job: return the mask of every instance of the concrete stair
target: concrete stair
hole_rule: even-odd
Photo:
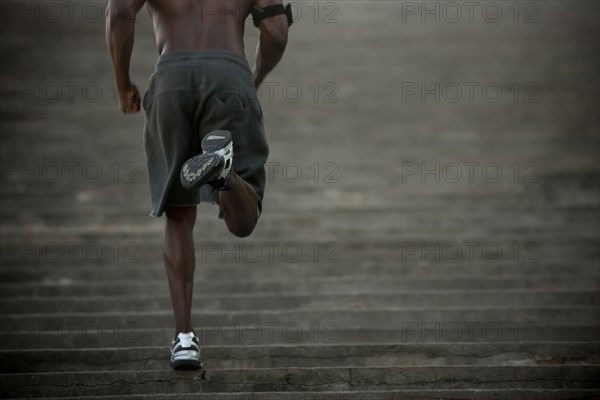
[[[2,387],[13,395],[45,394],[53,397],[74,396],[82,394],[104,396],[117,393],[121,395],[179,392],[252,392],[271,391],[318,392],[345,391],[375,391],[415,389],[425,386],[432,389],[445,389],[449,386],[453,389],[512,389],[517,382],[522,389],[534,389],[542,386],[546,389],[594,389],[599,386],[598,369],[590,366],[547,366],[525,367],[497,366],[434,366],[412,367],[366,367],[288,368],[220,369],[182,374],[165,371],[141,371],[87,372],[16,374],[1,377]]]
[[[522,265],[506,263],[482,268],[477,264],[415,266],[350,262],[334,264],[286,263],[281,260],[269,265],[241,265],[234,262],[199,264],[197,273],[194,318],[202,344],[206,370],[195,372],[171,372],[168,367],[168,344],[173,334],[171,310],[161,265],[112,265],[4,266],[0,300],[2,335],[0,343],[2,397],[104,398],[169,397],[174,393],[196,393],[200,398],[231,399],[257,398],[300,399],[440,399],[501,398],[544,399],[591,398],[600,395],[599,293],[594,290],[595,269],[582,264],[572,269],[561,263]]]
[[[378,344],[324,344],[212,345],[204,346],[202,350],[208,369],[231,369],[286,368],[290,366],[309,368],[349,366],[363,368],[375,364],[382,367],[429,366],[483,366],[496,365],[516,367],[527,366],[585,365],[598,363],[598,342],[579,343],[575,342],[539,342],[516,342],[487,343],[483,342]],[[22,373],[33,372],[40,373],[82,371],[106,371],[150,370],[159,371],[165,369],[165,357],[169,355],[164,346],[146,347],[129,346],[110,348],[41,349],[17,350],[2,350],[0,354],[6,362],[2,373]]]

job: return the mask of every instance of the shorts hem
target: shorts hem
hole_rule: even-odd
[[[218,205],[218,201],[208,200],[202,200],[202,201],[191,203],[184,204],[170,203],[165,205],[161,210],[151,211],[149,214],[150,217],[159,218],[164,214],[164,209],[165,211],[166,206],[179,207],[190,207],[197,206],[203,204],[207,204]]]

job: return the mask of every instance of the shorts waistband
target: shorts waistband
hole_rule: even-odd
[[[212,50],[210,51],[178,52],[168,53],[160,56],[156,65],[156,71],[162,69],[177,65],[189,63],[200,63],[208,61],[223,61],[235,64],[243,68],[247,71],[251,71],[248,61],[243,57],[233,52],[227,51],[218,51]]]

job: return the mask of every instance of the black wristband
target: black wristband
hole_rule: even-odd
[[[285,8],[282,4],[278,4],[263,8],[255,7],[253,8],[252,13],[253,20],[255,27],[258,27],[261,20],[279,15],[286,15],[288,22],[288,26],[292,26],[293,22],[292,8],[290,3]]]

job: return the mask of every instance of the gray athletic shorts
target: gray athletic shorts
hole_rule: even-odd
[[[201,153],[201,142],[204,136],[215,130],[228,130],[232,134],[234,150],[233,167],[236,173],[255,189],[259,198],[259,215],[261,211],[265,187],[265,164],[269,151],[263,125],[263,116],[249,66],[246,59],[230,52],[218,51],[172,53],[161,56],[158,61],[155,72],[150,78],[148,90],[144,96],[143,105],[146,112],[146,123],[144,137],[149,179],[151,202],[151,216],[160,217],[166,205],[181,206],[192,206],[203,202],[218,203],[218,191],[207,185],[196,191],[185,191],[180,182],[180,169],[186,160]]]

